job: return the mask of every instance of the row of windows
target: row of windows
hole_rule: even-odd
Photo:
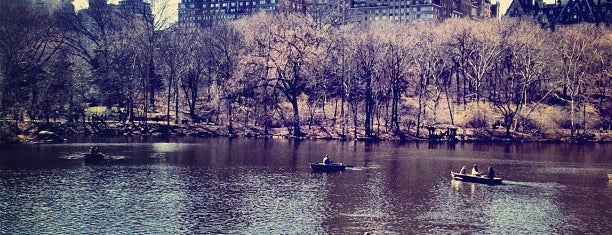
[[[209,7],[212,8],[225,7],[232,6],[230,7],[241,6],[255,6],[259,3],[260,5],[271,4],[276,4],[276,0],[269,0],[269,3],[266,2],[266,0],[260,0],[258,1],[247,1],[233,2],[211,3],[197,3],[181,4],[181,8],[192,8],[190,9],[199,8],[205,8]]]
[[[369,13],[380,14],[378,13],[386,14],[387,12],[390,13],[397,13],[410,12],[409,9],[411,8],[397,8],[395,9],[382,9],[370,10]],[[426,7],[412,7],[412,12],[432,12],[434,11],[434,7],[430,6]],[[367,10],[366,13],[368,12]]]
[[[236,19],[237,17],[237,15],[219,14],[221,15],[211,15],[195,17],[185,17],[186,21],[190,22],[205,21],[215,20],[226,19]]]
[[[214,2],[212,3],[219,2],[229,2],[231,1],[226,0],[183,0],[181,4],[192,3],[207,3]],[[232,1],[231,2],[235,2],[236,1]]]
[[[360,14],[358,13],[353,15],[358,16],[372,16],[376,17],[381,16],[383,17],[388,16],[392,17],[394,16],[409,15],[413,14],[414,15],[422,14],[420,15],[429,15],[437,13],[439,11],[423,12],[424,11],[418,12],[414,12],[412,13],[408,11],[403,11],[403,8],[402,10],[395,12],[389,12],[388,14],[384,13],[386,14]]]
[[[411,15],[409,14],[405,14],[407,15],[385,16],[378,16],[370,17],[366,16],[362,18],[361,17],[353,18],[357,21],[388,21],[386,20],[395,21],[404,21],[410,19],[433,19],[437,17],[433,14],[415,14]]]
[[[212,15],[224,15],[221,13],[224,13],[228,15],[241,15],[241,13],[249,13],[251,9],[243,9],[239,14],[239,10],[235,9],[231,8],[233,9],[221,10],[212,10],[196,11],[192,11],[182,12],[182,14],[180,14],[180,19],[184,21],[204,20],[208,17]],[[260,9],[272,11],[275,10],[275,6],[269,6],[271,7],[261,8]]]
[[[396,6],[415,5],[423,5],[432,4],[432,0],[424,0],[420,1],[418,0],[410,1],[412,0],[407,0],[405,1],[391,1],[388,3],[378,2],[374,4],[370,4],[370,6]],[[352,5],[354,6],[352,7],[366,7],[368,6],[367,2],[363,2],[359,1],[360,2],[355,1]]]

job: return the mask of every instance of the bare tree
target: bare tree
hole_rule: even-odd
[[[42,99],[39,88],[46,78],[49,78],[48,67],[49,63],[60,50],[66,38],[65,31],[57,25],[53,15],[45,11],[39,11],[19,2],[9,1],[1,1],[0,7],[0,111],[5,112],[7,108],[13,108],[13,115],[18,115],[22,112],[17,110],[23,107],[27,107],[27,113],[29,117],[34,119],[38,114],[38,101]]]
[[[558,84],[556,80],[552,79],[550,66],[555,50],[553,50],[546,34],[539,26],[531,22],[520,20],[509,20],[505,22],[502,35],[505,46],[504,54],[502,54],[500,65],[505,66],[495,70],[500,73],[506,71],[509,73],[498,77],[502,85],[497,87],[501,90],[508,89],[514,89],[513,94],[521,97],[513,97],[509,100],[513,108],[507,107],[503,113],[504,119],[504,125],[506,128],[506,134],[509,135],[510,126],[513,125],[515,131],[518,127],[519,122],[515,120],[516,114],[520,113],[523,108],[527,108],[522,117],[527,120],[530,114],[542,101],[546,99],[551,92],[558,88]],[[502,83],[509,81],[514,81],[511,85]],[[540,100],[533,100],[537,97]]]
[[[293,128],[293,135],[300,138],[303,134],[301,130],[299,107],[299,99],[305,90],[307,82],[310,77],[307,64],[315,64],[319,54],[323,38],[319,27],[312,17],[298,13],[286,12],[283,12],[273,15],[272,26],[269,32],[262,32],[271,34],[270,66],[273,74],[273,81],[274,85],[285,97],[291,105],[293,112],[292,124]]]
[[[593,51],[591,34],[594,30],[594,25],[577,25],[560,31],[556,34],[557,38],[558,48],[562,60],[560,65],[563,79],[563,91],[557,97],[569,103],[570,107],[570,137],[575,138],[577,126],[576,123],[577,105],[584,104],[586,96],[585,92],[586,80],[588,77],[588,62],[590,61],[592,52]],[[586,127],[582,126],[583,130]]]
[[[389,121],[393,134],[400,135],[400,102],[402,97],[408,88],[408,83],[407,78],[414,63],[414,52],[416,40],[412,36],[412,30],[407,26],[391,24],[387,22],[387,25],[377,25],[378,30],[375,32],[376,39],[382,43],[382,47],[379,60],[381,69],[382,82],[387,83],[391,102],[391,116]]]

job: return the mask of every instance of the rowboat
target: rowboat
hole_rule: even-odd
[[[470,182],[486,184],[495,185],[501,184],[503,179],[498,177],[490,178],[488,176],[482,175],[484,176],[479,176],[468,174],[463,174],[451,171],[451,175],[454,180],[464,181],[465,182]]]
[[[83,156],[83,160],[86,162],[98,162],[110,159],[105,155],[101,153],[85,153]]]
[[[346,165],[345,165],[341,163],[326,164],[322,163],[310,163],[310,166],[313,172],[336,172],[343,171],[346,169]]]
[[[101,153],[87,153],[83,154],[83,159],[85,163],[94,164],[118,163],[122,163],[128,161],[126,160],[129,160],[122,156],[114,156],[108,155]]]

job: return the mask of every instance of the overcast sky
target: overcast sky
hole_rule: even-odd
[[[168,22],[171,23],[175,22],[179,19],[177,17],[178,11],[178,5],[180,1],[181,0],[150,0],[150,2],[155,2],[158,4],[152,4],[155,6],[160,5],[164,3],[166,3],[167,7],[166,13],[171,15],[169,15],[170,19],[173,22]],[[88,0],[74,0],[73,4],[74,4],[77,11],[81,9],[88,8]],[[107,0],[111,3],[117,4],[120,0]],[[152,12],[156,14],[156,11]]]
[[[169,17],[172,22],[176,22],[178,20],[177,15],[178,4],[181,0],[150,0],[153,2],[162,3],[166,2],[167,6],[167,12],[172,14]],[[88,0],[74,0],[74,4],[77,10],[83,9],[88,7]],[[501,8],[500,14],[504,14],[507,8],[512,1],[513,0],[499,0],[501,5],[500,10]],[[108,0],[112,3],[118,3],[119,0]],[[496,2],[496,0],[491,0],[492,4]],[[554,0],[548,0],[544,2],[554,1]],[[154,13],[156,13],[155,10]],[[153,4],[156,5],[158,4]]]

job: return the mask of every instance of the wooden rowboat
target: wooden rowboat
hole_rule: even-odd
[[[488,176],[482,175],[484,176],[479,176],[468,174],[463,174],[451,171],[451,175],[454,180],[464,181],[465,182],[470,182],[486,184],[495,185],[502,184],[502,178],[495,177],[493,178],[489,178]]]
[[[116,163],[123,163],[128,161],[128,159],[122,156],[114,156],[108,155],[101,153],[86,153],[84,154],[83,155],[83,159],[85,163],[94,164]]]
[[[103,161],[109,159],[107,156],[101,153],[85,153],[83,156],[83,160],[86,162],[90,162],[90,163]]]
[[[336,172],[343,171],[346,169],[346,165],[345,165],[341,163],[326,164],[322,163],[310,163],[310,166],[313,172]]]

